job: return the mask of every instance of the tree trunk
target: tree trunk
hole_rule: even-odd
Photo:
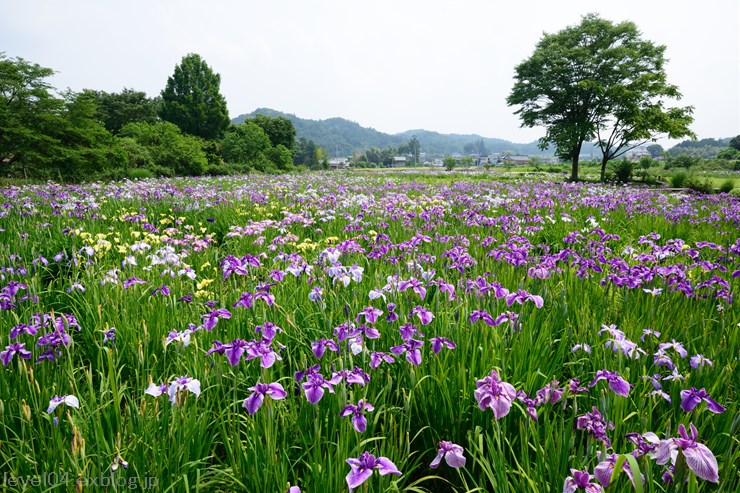
[[[572,167],[570,181],[574,182],[578,181],[579,155],[580,157],[581,143],[575,148],[573,149],[572,160]]]
[[[605,182],[606,174],[606,166],[609,159],[605,153],[602,157],[601,169],[600,180],[601,182]]]

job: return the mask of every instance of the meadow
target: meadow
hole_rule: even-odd
[[[0,480],[4,491],[325,492],[426,492],[673,491],[740,492],[740,420],[738,413],[740,313],[733,299],[740,287],[740,198],[727,194],[705,195],[634,187],[511,179],[500,181],[329,173],[299,175],[145,180],[75,185],[42,184],[0,188]]]

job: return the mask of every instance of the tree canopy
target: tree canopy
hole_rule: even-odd
[[[160,102],[159,98],[151,99],[147,97],[146,93],[132,89],[125,88],[119,93],[110,93],[87,89],[82,94],[92,99],[97,107],[95,115],[111,133],[118,134],[126,124],[137,122],[155,123],[158,119],[157,115]]]
[[[199,55],[191,53],[183,57],[181,63],[175,67],[173,76],[169,77],[165,89],[161,92],[162,103],[160,107],[159,115],[163,120],[171,122],[178,126],[183,132],[207,139],[218,139],[222,137],[230,122],[225,98],[220,94],[220,75],[214,72]]]
[[[670,137],[693,136],[687,126],[692,122],[691,107],[666,109],[665,102],[670,99],[680,99],[678,88],[667,83],[664,68],[665,46],[658,46],[644,39],[633,22],[613,23],[588,13],[578,26],[570,26],[554,34],[545,34],[536,47],[533,55],[516,67],[515,84],[506,102],[511,106],[520,106],[515,112],[526,127],[545,126],[546,132],[539,142],[543,149],[549,144],[554,144],[559,157],[572,160],[571,179],[577,181],[579,157],[584,142],[594,140],[602,150],[602,171],[607,161],[625,153],[630,149],[654,139],[656,134],[665,134]]]
[[[275,147],[282,145],[289,150],[293,150],[295,144],[296,130],[291,120],[281,116],[273,117],[261,114],[256,114],[255,116],[246,121],[252,122],[259,126],[265,133],[269,139],[272,146]]]
[[[54,74],[53,70],[28,62],[21,58],[11,59],[0,53],[0,171],[5,175],[28,176],[49,179],[80,181],[94,176],[111,178],[120,177],[125,168],[125,153],[114,138],[95,117],[96,106],[93,101],[70,92],[59,96],[46,80]]]
[[[190,135],[183,134],[177,126],[168,122],[157,122],[153,124],[142,122],[128,124],[122,128],[120,134],[125,142],[124,146],[128,153],[129,165],[133,167],[145,167],[157,175],[171,176],[178,175],[200,175],[206,172],[208,165],[208,161],[202,147],[200,139]]]

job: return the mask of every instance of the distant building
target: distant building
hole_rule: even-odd
[[[509,155],[503,157],[503,162],[504,164],[517,166],[526,165],[529,163],[529,156],[519,155]]]
[[[626,153],[625,156],[626,159],[632,162],[638,162],[643,157],[652,157],[651,153],[646,150],[646,149],[638,147]]]
[[[347,158],[332,158],[328,160],[328,165],[330,169],[344,169],[348,167],[349,165],[349,159]]]
[[[405,167],[407,163],[407,158],[403,156],[395,156],[393,157],[392,166],[395,167]]]

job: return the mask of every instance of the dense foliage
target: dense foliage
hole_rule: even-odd
[[[0,304],[0,467],[9,488],[53,470],[65,490],[118,491],[156,487],[159,491],[287,491],[289,484],[304,491],[509,492],[609,491],[636,491],[739,491],[738,405],[740,313],[735,302],[740,286],[740,200],[729,195],[708,196],[602,185],[453,180],[448,172],[418,180],[316,173],[300,175],[126,181],[108,184],[27,186],[1,189]],[[145,147],[148,123],[133,123],[122,130]]]
[[[219,79],[198,55],[187,55],[170,78],[161,98],[148,98],[144,92],[128,89],[115,93],[87,89],[79,93],[68,92],[59,94],[45,81],[54,74],[51,69],[0,54],[0,175],[16,178],[45,179],[74,182],[131,177],[218,175],[249,172],[255,169],[285,171],[293,168],[295,131],[289,119],[263,116],[255,120],[269,140],[266,147],[251,160],[243,156],[234,159],[232,142],[226,142],[227,153],[222,156],[223,143],[220,137],[227,123],[225,100],[218,92]],[[173,122],[160,120],[158,114]]]
[[[677,87],[667,83],[664,67],[664,47],[642,39],[634,22],[613,23],[590,13],[576,26],[571,26],[554,34],[545,34],[536,47],[533,55],[516,67],[515,84],[507,100],[508,105],[519,107],[516,111],[525,127],[544,126],[547,134],[540,139],[542,147],[553,144],[559,157],[572,161],[571,180],[578,180],[578,164],[584,142],[595,140],[603,153],[601,180],[605,178],[607,162],[661,134],[676,138],[693,135],[689,129],[692,108],[664,108],[667,101],[681,97]]]
[[[189,54],[184,56],[180,64],[175,67],[174,74],[168,78],[167,83],[161,94],[162,101],[159,110],[159,116],[164,120],[173,123],[186,133],[206,139],[217,139],[221,138],[229,124],[228,112],[225,98],[220,94],[220,75],[214,72],[198,54]]]

